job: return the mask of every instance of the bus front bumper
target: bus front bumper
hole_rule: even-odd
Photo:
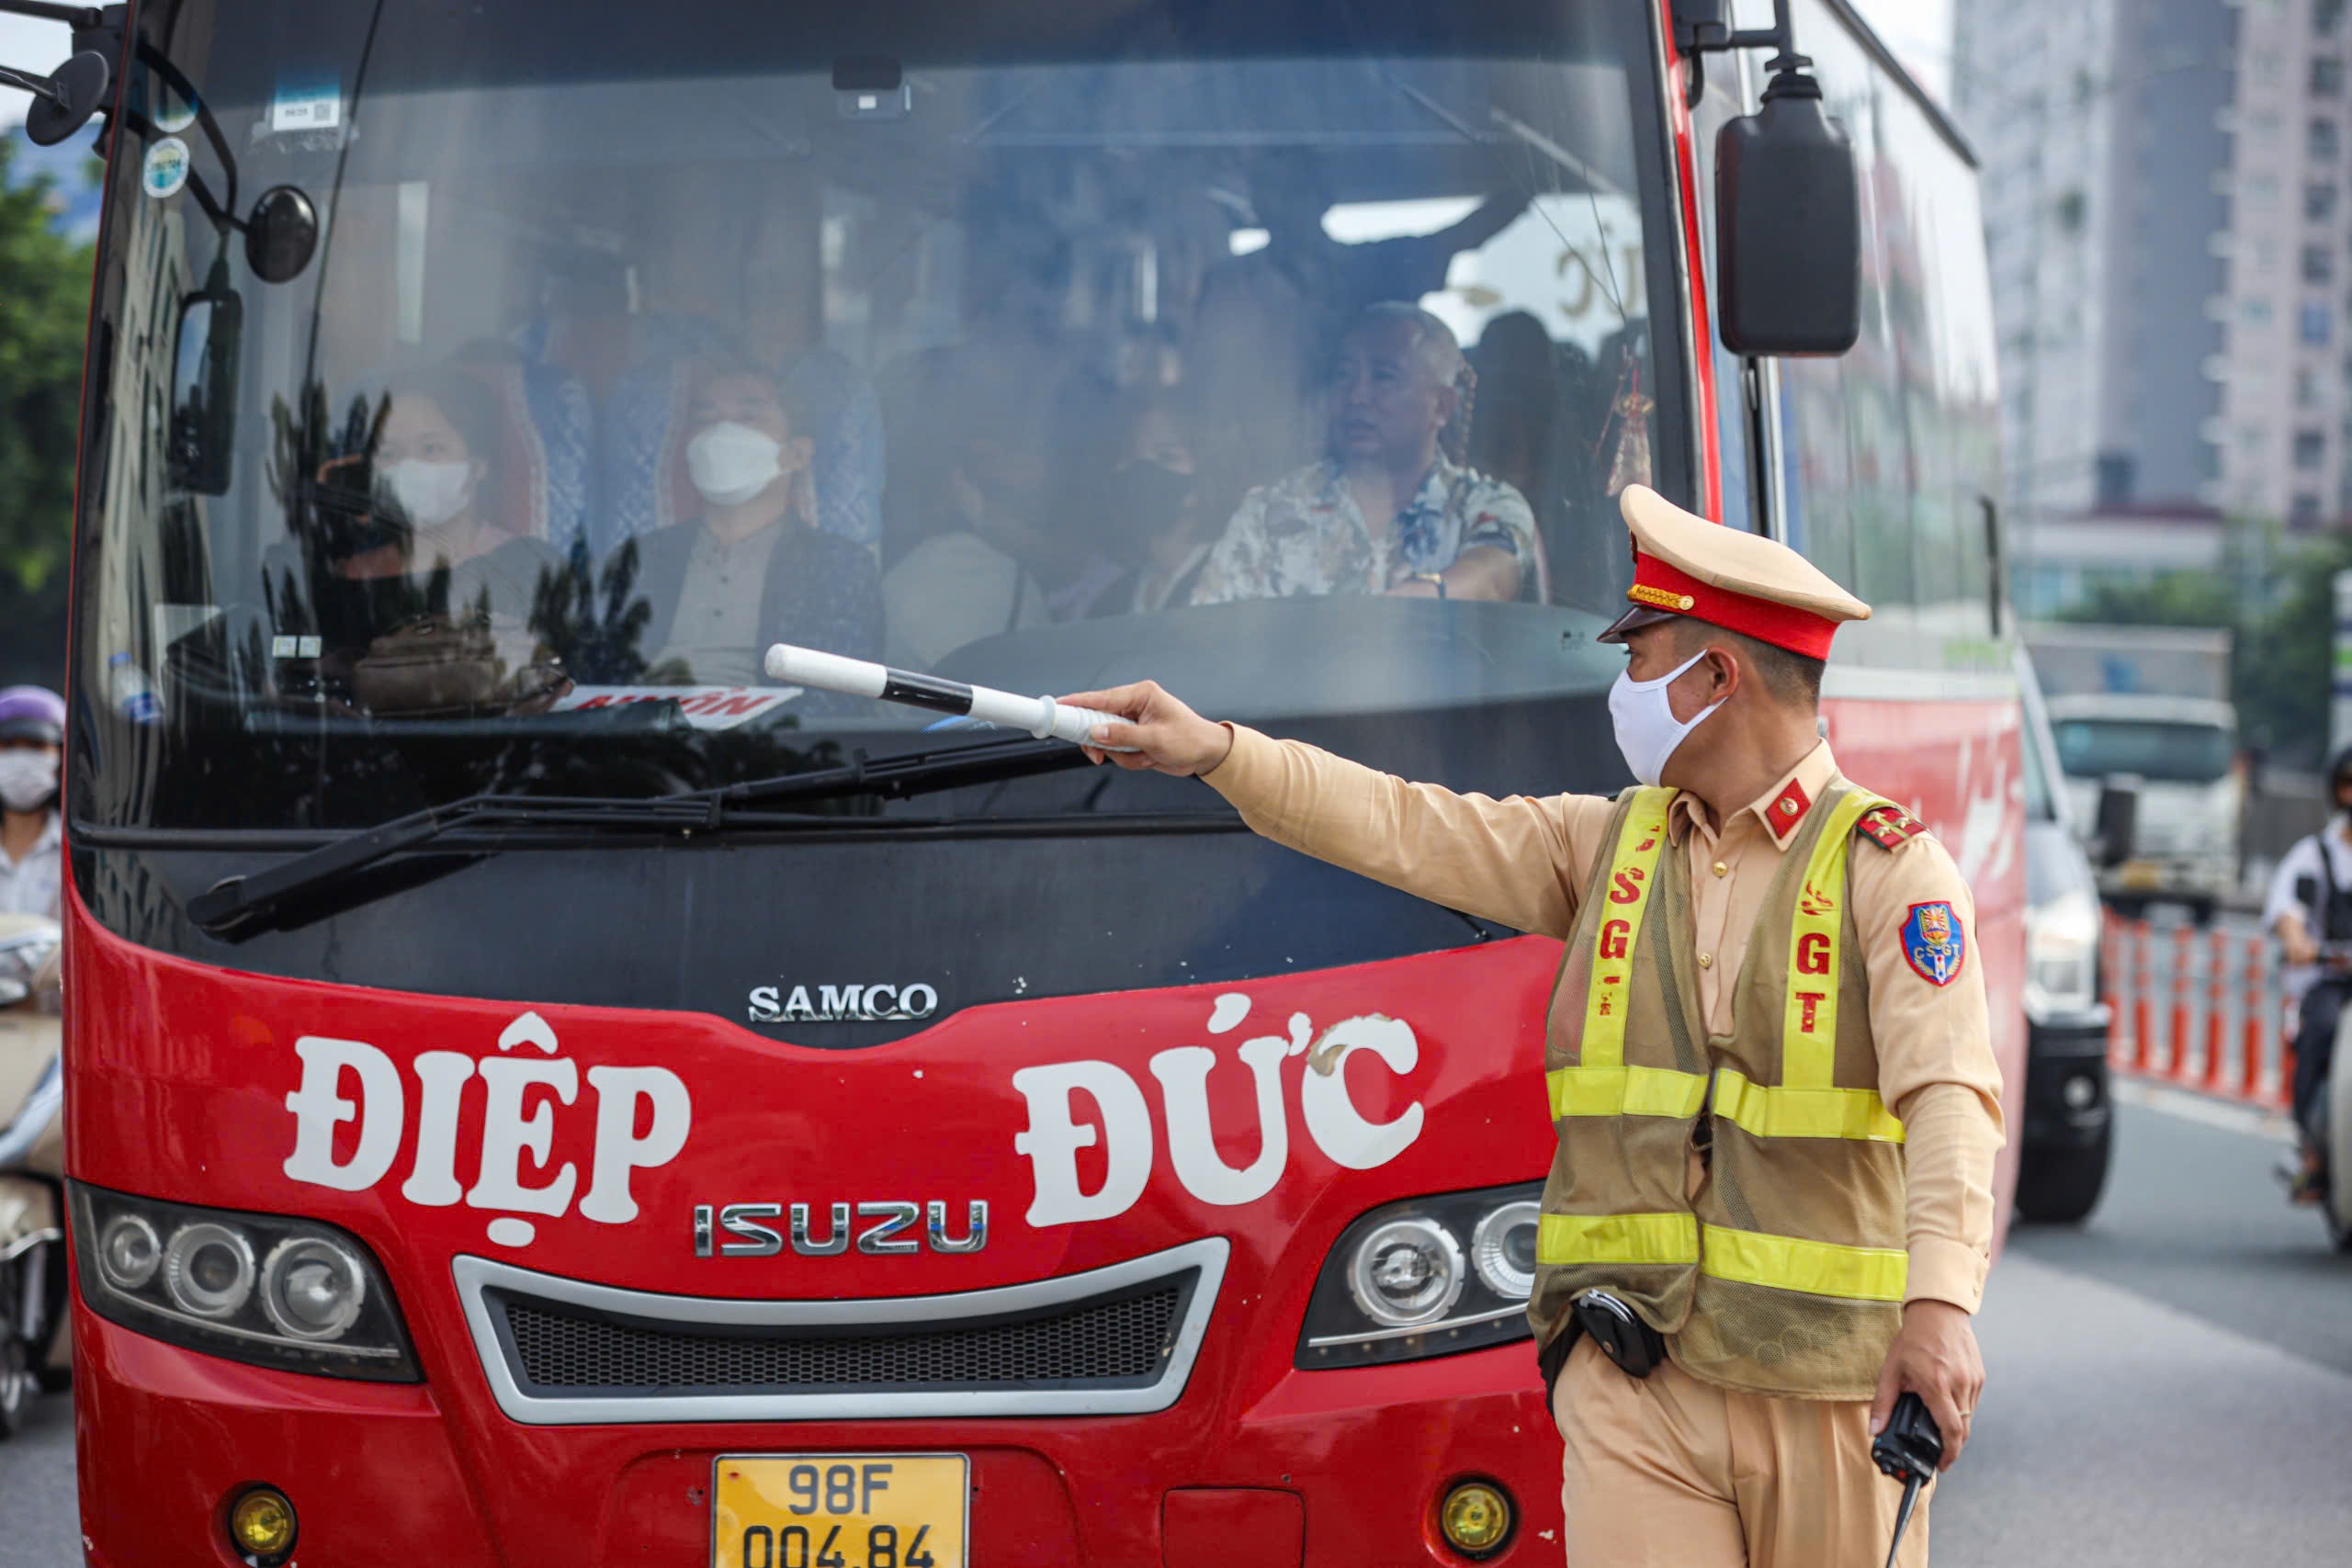
[[[427,1354],[425,1383],[370,1384],[251,1367],[164,1344],[97,1317],[75,1301],[77,1454],[86,1562],[96,1568],[239,1563],[225,1530],[234,1501],[255,1484],[276,1487],[294,1505],[300,1529],[291,1561],[413,1568],[551,1562],[701,1568],[714,1561],[711,1488],[718,1454],[956,1452],[970,1457],[969,1562],[991,1568],[1083,1564],[1193,1568],[1211,1540],[1218,1568],[1318,1568],[1327,1564],[1554,1564],[1560,1551],[1559,1450],[1526,1342],[1402,1365],[1287,1374],[1247,1407],[1236,1409],[1198,1377],[1176,1407],[1155,1416],[1013,1420],[537,1427],[512,1422],[465,1380],[480,1368]],[[1471,1479],[1498,1485],[1513,1505],[1516,1525],[1501,1548],[1476,1560],[1447,1546],[1438,1528],[1440,1502],[1453,1486]]]

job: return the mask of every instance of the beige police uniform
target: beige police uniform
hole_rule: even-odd
[[[1788,931],[1758,919],[1792,886],[1781,874],[1793,848],[1815,855],[1837,807],[1852,953],[1847,985],[1872,1085],[1832,1091],[1883,1104],[1838,1140],[1804,1137],[1754,1145],[1837,1182],[1891,1173],[1888,1248],[1794,1245],[1870,1257],[1870,1283],[1809,1287],[1868,1294],[1869,1303],[1786,1294],[1798,1309],[1878,1308],[1872,1325],[1848,1337],[1846,1362],[1791,1369],[1725,1350],[1703,1292],[1662,1321],[1672,1359],[1645,1381],[1625,1377],[1588,1342],[1577,1343],[1555,1389],[1569,1563],[1800,1568],[1882,1559],[1899,1491],[1869,1461],[1868,1388],[1901,1302],[1933,1298],[1975,1311],[1990,1258],[1993,1166],[2003,1131],[1969,891],[1946,851],[1898,811],[1875,811],[1856,833],[1856,814],[1876,797],[1856,797],[1824,741],[1756,799],[1724,812],[1718,828],[1688,795],[1665,803],[1667,844],[1649,848],[1683,870],[1646,928],[1666,937],[1647,957],[1691,981],[1690,1021],[1717,1052],[1732,1045],[1737,994],[1777,999],[1781,976],[1743,974],[1752,944],[1786,957]],[[1263,836],[1431,900],[1517,929],[1571,940],[1551,1027],[1555,1109],[1577,1069],[1579,1025],[1592,1004],[1578,964],[1591,952],[1590,890],[1633,841],[1622,827],[1641,802],[1573,795],[1495,800],[1396,780],[1309,747],[1234,726],[1233,750],[1207,779]],[[1624,506],[1641,563],[1634,602],[1649,612],[1740,620],[1752,607],[1711,597],[1711,587],[1787,608],[1843,621],[1868,612],[1785,547],[1692,518],[1644,491]],[[1623,1164],[1605,1117],[1561,1116],[1562,1160],[1546,1192],[1546,1210],[1596,1206],[1563,1190],[1562,1169],[1583,1146],[1585,1169]],[[1684,1136],[1672,1145],[1687,1207],[1713,1225],[1724,1217],[1702,1143],[1747,1136],[1722,1119],[1714,1139]],[[1925,961],[1917,911],[1946,908],[1962,960],[1957,969]],[[1694,1122],[1724,1114],[1725,1078],[1717,1073]],[[1905,1563],[1926,1562],[1925,1510],[1905,1540]],[[1534,1314],[1539,1335],[1559,1329],[1540,1280]],[[1842,1040],[1839,1072],[1853,1077],[1854,1046]]]

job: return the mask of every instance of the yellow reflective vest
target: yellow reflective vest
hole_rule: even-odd
[[[1848,897],[1847,856],[1863,813],[1888,802],[1848,784],[1815,803],[1769,889],[1735,987],[1732,1032],[1710,1036],[1698,1002],[1688,851],[1667,832],[1674,790],[1636,787],[1623,795],[1568,940],[1547,1024],[1547,1090],[1560,1141],[1544,1197],[1531,1319],[1540,1345],[1563,1330],[1579,1292],[1607,1287],[1668,1337],[1676,1363],[1711,1383],[1773,1394],[1840,1399],[1870,1398],[1899,1321],[1906,1270],[1902,1126],[1882,1101],[1868,1013],[1868,983]],[[1691,1198],[1694,1149],[1707,1167]]]

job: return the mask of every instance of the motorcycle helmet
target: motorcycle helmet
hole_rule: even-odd
[[[0,690],[0,742],[25,741],[54,746],[62,744],[65,706],[59,694],[37,685],[17,685]]]
[[[2338,798],[2346,784],[2352,784],[2352,744],[2338,750],[2331,759],[2328,772],[2330,805],[2338,805]]]

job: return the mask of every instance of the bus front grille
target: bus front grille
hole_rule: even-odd
[[[501,1295],[520,1382],[534,1392],[556,1393],[637,1390],[724,1393],[747,1390],[959,1389],[1032,1383],[1130,1385],[1151,1381],[1171,1348],[1190,1277],[1182,1284],[1077,1304],[1019,1321],[983,1326],[819,1334],[653,1325],[586,1315],[557,1303]]]
[[[1082,1274],[949,1296],[780,1302],[676,1296],[591,1284],[472,1257],[453,1264],[478,1348],[502,1407],[517,1419],[537,1423],[1142,1412],[1165,1408],[1181,1396],[1223,1275],[1228,1244],[1216,1237]]]

